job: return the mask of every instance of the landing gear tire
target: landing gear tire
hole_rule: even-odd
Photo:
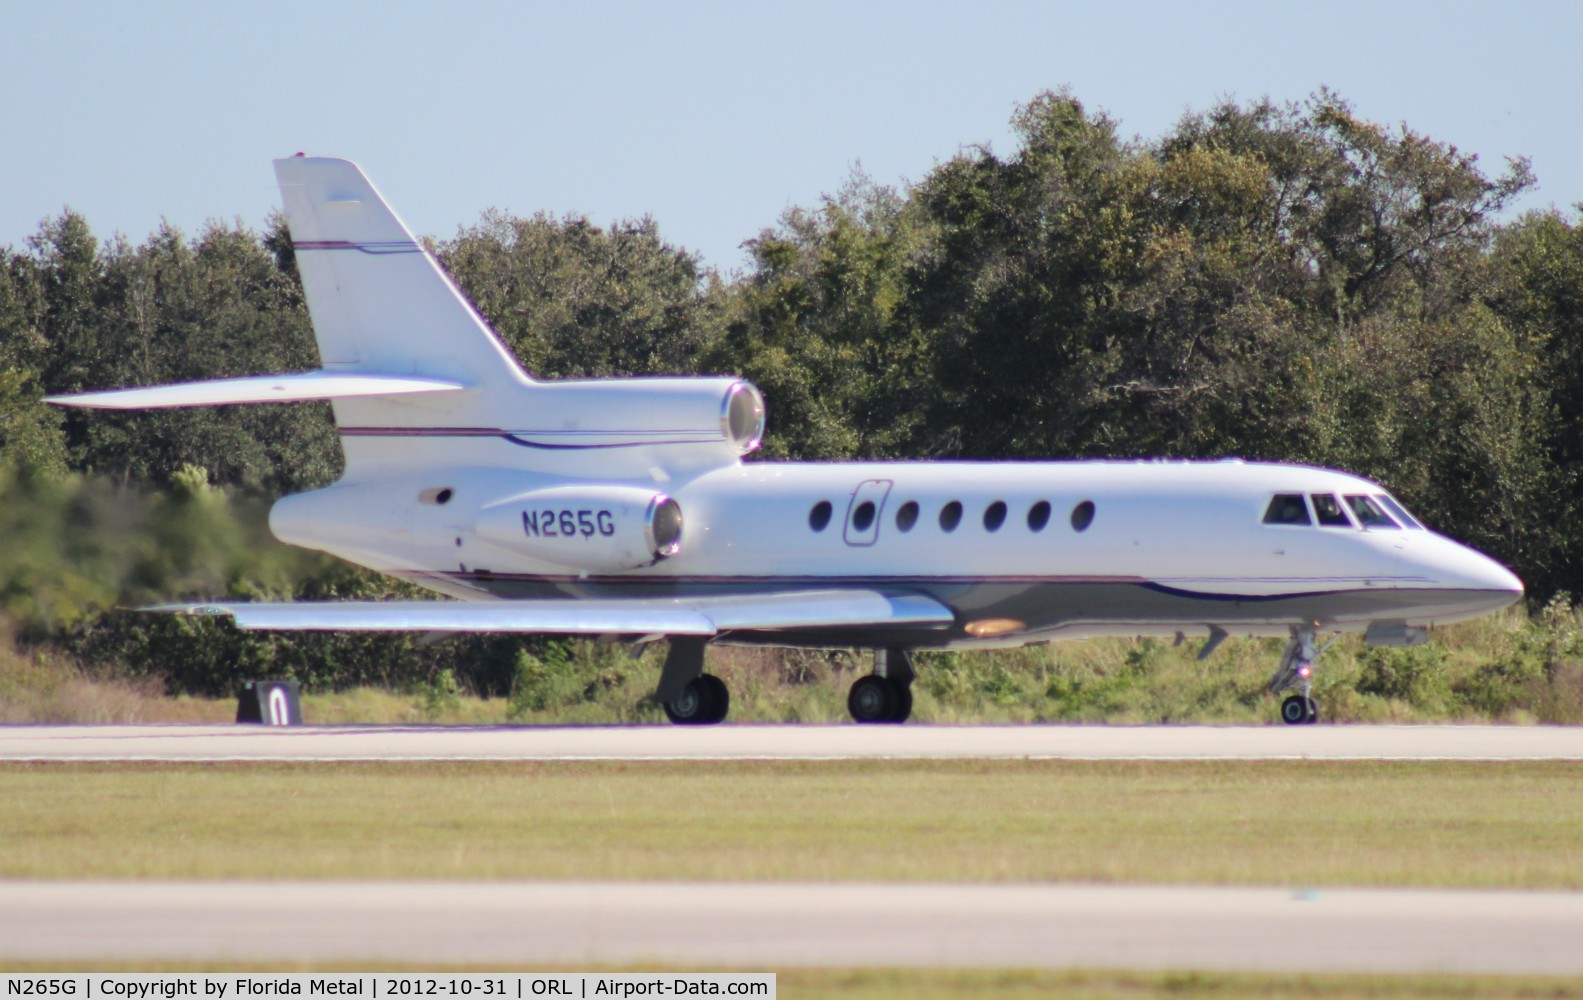
[[[1281,718],[1284,723],[1290,725],[1304,724],[1317,720],[1317,707],[1312,700],[1301,695],[1291,695],[1281,702]],[[1311,715],[1309,706],[1313,706]]]
[[[913,699],[909,685],[899,684],[893,680],[889,681],[895,690],[897,698],[890,721],[897,724],[906,722],[912,712]]]
[[[723,722],[729,712],[730,700],[729,689],[723,680],[716,676],[706,674],[700,676],[699,680],[709,687],[713,705],[713,711],[707,721],[708,725]]]
[[[861,724],[892,723],[903,723],[910,715],[912,707],[912,697],[909,686],[875,674],[870,674],[858,679],[850,689],[848,703],[849,712],[854,721]]]
[[[678,698],[663,704],[664,711],[671,722],[681,725],[701,725],[714,724],[723,721],[729,711],[729,690],[722,680],[712,675],[703,674],[691,680]]]

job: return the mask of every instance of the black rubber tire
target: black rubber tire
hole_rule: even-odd
[[[906,722],[910,716],[913,704],[913,698],[909,685],[890,681],[895,699],[891,717],[888,721],[898,724]]]
[[[671,722],[680,725],[699,725],[719,721],[714,716],[716,711],[715,694],[710,675],[702,675],[689,681],[680,698],[663,704],[664,711]]]
[[[723,680],[716,676],[706,674],[697,679],[708,688],[712,706],[712,710],[708,719],[702,720],[702,724],[716,724],[724,721],[729,711],[730,701],[729,689]]]
[[[849,712],[854,721],[861,724],[870,724],[894,721],[897,700],[894,686],[884,678],[870,673],[854,682],[849,693],[848,704]]]
[[[1305,697],[1306,717],[1304,721],[1308,724],[1316,724],[1319,720],[1319,707],[1317,701],[1311,697]]]
[[[1302,696],[1293,694],[1281,702],[1281,716],[1283,723],[1290,725],[1303,724],[1309,722],[1308,702],[1312,699],[1306,699]]]

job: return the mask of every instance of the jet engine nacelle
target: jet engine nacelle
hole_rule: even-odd
[[[514,404],[512,419],[520,426],[533,428],[514,435],[526,441],[556,446],[577,445],[592,447],[651,443],[700,445],[715,448],[734,458],[750,453],[761,445],[765,423],[763,396],[749,382],[727,378],[632,378],[611,380],[537,383]]]
[[[538,560],[585,572],[614,572],[647,566],[680,552],[683,514],[675,500],[655,490],[623,486],[569,486],[533,490],[490,504],[478,514],[474,529],[480,538]]]

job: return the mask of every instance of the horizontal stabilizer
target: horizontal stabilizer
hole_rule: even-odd
[[[226,379],[46,397],[45,402],[66,406],[113,409],[146,409],[245,403],[286,402],[453,391],[469,388],[461,382],[428,378],[371,374],[347,374],[317,371],[293,374]]]
[[[711,636],[723,631],[908,625],[943,626],[953,621],[952,611],[931,598],[915,595],[889,596],[870,591],[838,591],[834,590],[691,598],[513,600],[480,602],[454,601],[326,602],[168,605],[143,609],[195,616],[230,616],[240,629],[257,630],[421,631],[673,635]]]

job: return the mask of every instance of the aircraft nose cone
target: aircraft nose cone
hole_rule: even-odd
[[[1481,576],[1487,578],[1489,589],[1509,594],[1511,602],[1515,602],[1523,597],[1525,590],[1522,580],[1504,566],[1492,559],[1486,558]]]
[[[1487,592],[1499,601],[1493,607],[1506,607],[1522,598],[1525,591],[1523,582],[1506,567],[1497,561],[1472,549],[1463,548],[1464,555],[1458,559],[1452,576],[1458,589]]]
[[[1519,578],[1499,562],[1469,547],[1448,539],[1435,539],[1433,546],[1425,554],[1422,569],[1453,597],[1448,596],[1444,620],[1448,621],[1490,613],[1508,607],[1522,598],[1525,587]]]

